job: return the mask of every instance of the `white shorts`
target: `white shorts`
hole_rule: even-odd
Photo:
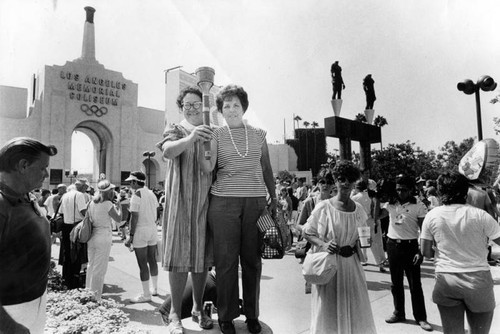
[[[149,246],[153,246],[157,244],[158,240],[158,235],[157,231],[156,226],[148,226],[146,227],[137,227],[135,232],[134,235],[133,241],[132,243],[134,248],[143,248]]]

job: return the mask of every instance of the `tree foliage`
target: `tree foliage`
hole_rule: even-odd
[[[461,158],[470,150],[474,143],[474,138],[467,138],[458,144],[453,141],[446,142],[444,146],[440,148],[438,154],[434,151],[425,152],[420,150],[419,147],[415,147],[415,143],[409,141],[399,144],[389,144],[385,149],[372,151],[372,178],[377,180],[381,178],[387,178],[392,179],[401,174],[408,175],[414,177],[421,176],[426,179],[436,179],[440,174],[450,171],[456,171]]]
[[[291,173],[290,172],[286,170],[281,170],[283,171],[278,171],[277,176],[277,178],[283,181],[289,181],[291,182],[296,176],[295,174]]]

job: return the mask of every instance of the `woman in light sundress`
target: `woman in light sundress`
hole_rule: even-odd
[[[333,279],[325,285],[313,285],[312,289],[311,334],[328,334],[337,333],[341,334],[358,333],[368,334],[376,332],[364,272],[361,265],[361,260],[365,261],[358,245],[358,235],[357,226],[367,226],[367,215],[361,205],[356,203],[349,198],[355,181],[360,178],[360,172],[351,162],[341,161],[334,167],[332,172],[338,192],[333,198],[319,202],[314,209],[303,228],[304,237],[312,244],[312,252],[325,251],[337,255],[337,272]]]

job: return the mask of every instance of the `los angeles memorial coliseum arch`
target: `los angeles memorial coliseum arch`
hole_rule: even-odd
[[[0,140],[2,144],[13,137],[26,136],[38,139],[45,143],[56,145],[59,153],[50,160],[50,178],[45,181],[44,188],[50,188],[59,183],[69,183],[70,179],[66,177],[65,171],[71,169],[71,155],[79,154],[78,149],[71,151],[71,137],[75,130],[81,131],[89,137],[94,147],[93,175],[89,177],[94,185],[102,173],[115,184],[120,185],[132,170],[142,170],[150,175],[150,187],[160,187],[164,173],[164,165],[161,161],[161,152],[154,147],[161,138],[165,122],[165,111],[141,107],[137,106],[138,85],[124,77],[121,73],[107,69],[97,61],[95,56],[94,9],[86,6],[86,18],[84,26],[82,54],[80,58],[67,62],[62,66],[45,66],[38,74],[33,76],[32,85],[29,89],[13,87],[0,86]],[[144,151],[156,151],[156,156],[149,159],[143,156]]]

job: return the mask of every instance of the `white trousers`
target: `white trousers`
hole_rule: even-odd
[[[98,301],[101,299],[104,281],[108,266],[110,252],[112,244],[112,236],[111,231],[96,229],[88,243],[88,264],[86,278],[86,288],[94,292],[95,297]]]
[[[34,300],[27,302],[19,304],[11,305],[5,305],[3,306],[5,310],[13,319],[13,320],[29,329],[31,334],[43,334],[46,321],[46,313],[47,293],[45,292],[42,296]]]
[[[377,233],[375,233],[374,228],[375,224],[373,218],[368,218],[367,223],[370,228],[371,232],[372,244],[370,248],[375,260],[376,264],[378,265],[385,261],[386,259],[385,253],[383,247],[382,234],[380,222],[379,220],[378,224]],[[367,258],[366,249],[367,248],[363,248],[363,253],[366,259]]]

